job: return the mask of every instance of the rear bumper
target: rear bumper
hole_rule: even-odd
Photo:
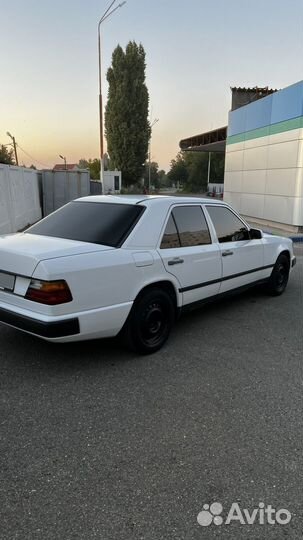
[[[39,320],[17,313],[11,311],[4,308],[0,308],[0,322],[7,324],[21,330],[38,335],[38,336],[46,338],[59,338],[74,335],[80,333],[80,327],[78,318],[74,318],[54,321],[45,321]]]
[[[113,337],[119,333],[127,318],[132,306],[132,302],[127,302],[122,304],[62,315],[55,316],[38,313],[0,301],[0,322],[11,326],[22,331],[29,333],[46,340],[54,342],[68,342],[109,337]]]

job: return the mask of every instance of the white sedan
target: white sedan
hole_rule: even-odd
[[[11,326],[53,342],[65,342],[115,336],[120,334],[133,349],[144,354],[156,351],[165,343],[176,317],[184,310],[237,290],[263,283],[272,295],[280,295],[286,288],[290,271],[295,263],[292,241],[286,238],[268,235],[257,229],[253,229],[226,203],[210,199],[181,197],[141,196],[90,196],[73,201],[31,227],[22,233],[0,237],[0,321]]]

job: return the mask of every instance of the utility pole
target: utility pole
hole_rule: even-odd
[[[12,143],[13,145],[15,157],[15,161],[17,166],[19,165],[18,162],[17,149],[17,145],[15,139],[16,138],[9,133],[11,132],[7,132],[7,136],[8,136],[12,139],[13,143]]]
[[[99,120],[100,142],[100,180],[102,187],[102,193],[104,193],[104,145],[103,112],[102,86],[102,65],[101,42],[101,24],[117,10],[123,6],[127,2],[125,0],[119,4],[115,7],[113,7],[116,1],[117,0],[112,0],[109,6],[100,19],[98,25],[98,67],[99,89]]]
[[[148,192],[150,192],[151,182],[151,146],[152,130],[153,126],[160,120],[157,118],[151,123],[150,128],[150,137],[149,142],[148,161],[149,166],[148,175]]]

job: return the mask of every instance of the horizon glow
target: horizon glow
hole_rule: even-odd
[[[301,0],[293,0],[290,5],[281,0],[256,1],[252,4],[246,0],[194,0],[186,6],[179,0],[130,0],[102,25],[103,97],[105,104],[107,95],[106,71],[110,65],[112,52],[119,42],[124,48],[129,40],[141,41],[146,51],[146,71],[150,100],[150,118],[160,118],[152,133],[152,160],[157,161],[160,167],[168,170],[170,162],[178,152],[180,139],[226,125],[231,99],[230,86],[268,86],[272,88],[282,88],[303,79],[303,5]],[[3,3],[1,9],[3,23],[0,39],[2,53],[0,63],[2,78],[0,89],[0,144],[10,143],[5,132],[11,131],[19,145],[20,164],[52,167],[60,161],[59,154],[66,156],[68,163],[76,163],[82,158],[98,158],[99,144],[97,28],[99,18],[110,3],[91,0],[85,4],[79,0],[75,0],[71,7],[56,0],[40,2],[36,0],[16,0],[13,4]],[[22,148],[35,159],[27,157]]]

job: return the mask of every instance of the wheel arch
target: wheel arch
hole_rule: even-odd
[[[163,279],[163,280],[156,281],[145,285],[137,294],[135,300],[134,298],[134,303],[140,298],[147,292],[153,289],[161,289],[168,293],[172,299],[176,310],[177,310],[179,304],[178,299],[178,292],[176,289],[175,285],[169,280],[167,280]]]
[[[132,307],[124,324],[119,334],[125,343],[132,350],[134,350],[143,354],[149,354],[149,352],[154,352],[160,348],[165,341],[166,341],[170,331],[169,329],[164,342],[160,345],[156,345],[154,349],[149,349],[143,344],[142,346],[142,335],[138,343],[138,334],[134,333],[134,323],[136,316],[136,306],[140,305],[140,300],[144,300],[144,296],[154,290],[160,291],[164,291],[169,295],[170,301],[168,302],[170,315],[167,320],[170,321],[170,329],[178,315],[177,296],[177,292],[172,282],[168,280],[159,280],[147,284],[141,288],[134,299]],[[138,326],[135,322],[135,328]]]
[[[286,256],[288,260],[289,264],[290,267],[291,263],[291,255],[289,250],[287,249],[283,249],[283,250],[279,252],[277,259],[282,255]]]

